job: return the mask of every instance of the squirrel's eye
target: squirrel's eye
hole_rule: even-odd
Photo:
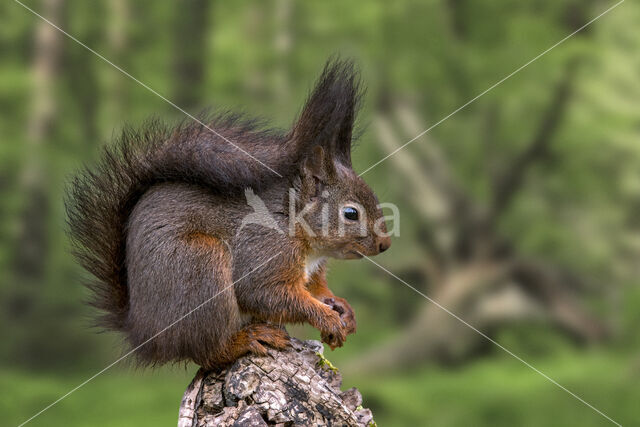
[[[359,217],[358,211],[355,208],[351,207],[348,207],[344,208],[343,213],[344,217],[349,220],[357,221]]]

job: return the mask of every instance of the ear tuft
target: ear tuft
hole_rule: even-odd
[[[330,160],[341,162],[351,168],[351,145],[354,122],[363,92],[361,88],[358,72],[352,61],[333,57],[328,60],[297,121],[292,130],[292,136],[301,153],[310,153],[315,146],[322,146]]]

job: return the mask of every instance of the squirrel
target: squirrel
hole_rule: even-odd
[[[334,295],[326,283],[327,258],[350,259],[376,255],[390,247],[383,215],[374,192],[352,169],[351,156],[354,122],[363,94],[358,71],[350,60],[329,59],[292,128],[287,131],[265,128],[262,122],[231,113],[219,113],[202,121],[182,123],[172,128],[152,119],[138,131],[126,126],[116,143],[105,148],[96,166],[83,168],[71,181],[65,201],[70,235],[76,257],[92,277],[86,283],[92,293],[91,304],[102,312],[97,323],[105,329],[121,332],[141,364],[160,365],[168,362],[191,361],[207,369],[225,366],[246,353],[266,354],[266,345],[280,350],[290,344],[283,323],[308,323],[320,331],[322,340],[333,349],[342,346],[348,334],[356,332],[355,313],[347,301]],[[272,216],[268,227],[243,219],[255,210],[247,203],[249,196],[259,197]]]

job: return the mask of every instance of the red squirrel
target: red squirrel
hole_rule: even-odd
[[[81,171],[71,182],[66,201],[70,233],[78,260],[91,275],[92,304],[102,312],[99,325],[123,333],[143,365],[190,360],[206,368],[225,366],[246,353],[265,354],[267,345],[279,349],[288,346],[289,337],[281,324],[306,322],[320,330],[322,339],[333,348],[339,347],[356,328],[355,314],[347,301],[334,295],[327,285],[325,267],[327,258],[350,259],[376,255],[391,245],[376,195],[351,167],[351,148],[354,124],[362,93],[358,72],[350,61],[329,60],[295,123],[288,132],[264,128],[259,122],[225,112],[203,122],[183,123],[172,129],[154,120],[139,130],[125,129],[117,142],[105,149],[98,163]],[[247,188],[263,201],[271,216],[269,228],[243,219],[254,211],[246,199]]]

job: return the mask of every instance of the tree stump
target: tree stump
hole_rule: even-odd
[[[270,349],[267,356],[248,355],[237,360],[232,366],[221,371],[209,371],[199,370],[184,394],[179,413],[178,427],[227,426],[344,426],[375,426],[371,411],[362,407],[362,396],[355,387],[343,392],[340,389],[342,379],[340,374],[322,354],[324,348],[319,341],[302,341],[292,338],[290,348],[281,351]]]

